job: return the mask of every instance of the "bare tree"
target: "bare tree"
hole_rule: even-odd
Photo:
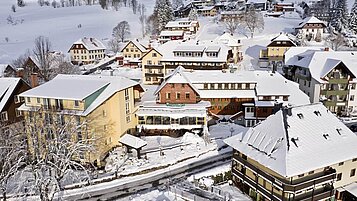
[[[138,8],[139,16],[139,20],[141,25],[142,37],[146,36],[145,35],[145,31],[146,17],[146,9],[144,4],[139,4]]]
[[[26,132],[29,146],[30,158],[30,162],[26,168],[32,173],[32,177],[28,179],[29,185],[33,187],[30,191],[37,193],[42,201],[48,201],[57,198],[61,199],[63,196],[64,184],[89,180],[88,167],[81,161],[86,160],[89,153],[95,151],[93,144],[93,136],[86,135],[86,122],[81,122],[79,116],[73,115],[63,115],[50,108],[49,110],[45,110],[33,111],[33,117],[26,120]]]
[[[344,37],[341,33],[336,34],[332,33],[325,39],[327,45],[330,47],[335,51],[337,51],[346,44]]]
[[[254,35],[254,32],[258,30],[262,31],[264,28],[264,20],[262,14],[256,11],[254,7],[255,6],[249,6],[248,10],[242,15],[244,15],[242,19],[245,27],[250,32],[251,36],[252,39]]]
[[[25,146],[23,142],[23,136],[20,135],[22,130],[18,131],[23,128],[22,124],[16,124],[18,123],[10,125],[2,125],[0,128],[0,191],[2,192],[3,200],[5,201],[7,197],[8,185],[9,180],[14,174],[18,172],[21,167],[24,166],[25,162],[26,154],[26,150]]]
[[[121,42],[125,42],[124,41],[130,34],[130,27],[128,22],[126,21],[121,21],[115,28],[114,26],[113,33],[113,37],[119,39],[120,39]]]
[[[39,65],[41,77],[46,81],[49,81],[50,79],[51,71],[51,67],[53,60],[53,55],[51,55],[52,47],[51,43],[49,40],[49,38],[42,36],[40,36],[35,39],[35,45],[33,51],[35,58]]]
[[[121,48],[120,43],[121,41],[116,38],[112,38],[108,43],[109,49],[115,53],[120,52]]]
[[[240,24],[238,18],[234,17],[230,17],[226,19],[225,20],[224,22],[227,29],[231,35],[233,35],[239,26]]]
[[[131,0],[132,9],[134,14],[136,14],[138,6],[138,1],[136,0]]]

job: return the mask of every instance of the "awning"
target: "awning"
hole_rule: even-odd
[[[119,142],[130,147],[135,148],[133,149],[138,149],[143,147],[147,145],[147,142],[139,138],[129,134],[127,134],[123,135],[120,139]]]

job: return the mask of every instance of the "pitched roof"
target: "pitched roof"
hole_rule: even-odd
[[[2,77],[3,76],[5,71],[8,67],[12,69],[14,70],[12,71],[17,71],[9,64],[0,64],[0,77]]]
[[[313,104],[282,109],[259,124],[245,132],[224,140],[228,145],[241,152],[262,165],[285,177],[290,177],[294,176],[349,160],[357,157],[357,135],[348,128],[324,106],[320,103]],[[333,152],[330,148],[333,147]]]
[[[184,35],[184,31],[180,30],[174,31],[169,31],[165,30],[167,31],[161,31],[160,36],[182,36]]]
[[[157,49],[163,56],[161,61],[172,61],[195,62],[227,62],[228,52],[231,48],[225,44],[221,43],[218,41],[203,41],[189,40],[185,41],[175,40],[171,40],[159,46]],[[217,57],[213,57],[206,55],[205,50],[211,46],[219,46],[220,48],[219,52]],[[202,56],[176,56],[173,52],[203,52]]]
[[[230,34],[229,33],[225,33],[222,35],[217,37],[216,40],[217,41],[218,41],[229,46],[230,47],[240,46],[243,45],[239,42],[238,42],[239,40],[235,38]]]
[[[307,24],[324,24],[322,25],[326,26],[325,22],[320,20],[317,18],[313,16],[309,17],[308,17],[303,20],[296,28],[302,28]]]
[[[119,142],[123,144],[131,147],[135,149],[138,149],[143,147],[147,145],[147,142],[139,138],[129,134],[125,134],[120,138]]]
[[[12,94],[16,87],[20,81],[22,79],[18,78],[0,78],[0,111],[2,111],[3,110],[5,106]]]
[[[165,77],[165,81],[162,83],[161,84],[155,92],[154,94],[157,95],[162,88],[167,84],[176,83],[182,84],[185,83],[189,85],[195,92],[199,94],[199,90],[194,86],[186,76],[184,73],[184,69],[185,70],[182,66],[179,66],[169,75]]]
[[[308,68],[312,77],[318,82],[322,83],[325,81],[321,79],[341,61],[356,78],[357,76],[357,69],[354,67],[357,62],[357,51],[335,51],[337,52],[329,51],[315,51],[317,52],[312,52],[308,54],[304,54],[296,55],[301,57],[301,59],[295,62],[295,65],[304,68]]]
[[[307,47],[292,47],[287,50],[284,54],[284,64],[287,65],[294,65],[297,60],[298,60],[297,55],[302,54],[311,54],[312,52],[319,51],[324,51],[325,49],[325,47],[309,46],[305,46]],[[330,50],[328,51],[334,51],[332,50],[328,49]]]
[[[280,33],[280,34],[272,39],[271,38],[271,43],[267,46],[273,45],[271,44],[275,44],[275,42],[288,42],[292,43],[292,45],[296,46],[295,42],[286,34],[282,33]]]
[[[181,21],[169,21],[165,26],[165,28],[182,27],[190,27],[195,25],[198,24],[198,21],[187,21],[183,20]]]
[[[94,93],[99,91],[100,95],[83,111],[82,115],[87,115],[111,96],[117,92],[130,87],[135,86],[140,84],[124,77],[116,76],[102,76],[80,75],[64,75],[60,74],[50,81],[37,87],[20,94],[21,96],[28,97],[51,98],[55,99],[78,100],[83,100]]]
[[[95,38],[87,38],[85,37],[78,40],[79,41],[74,42],[74,45],[78,44],[82,44],[87,50],[101,50],[106,49],[106,48],[103,43],[99,40]]]
[[[132,43],[142,52],[146,52],[147,50],[145,46],[140,43],[136,40],[132,40],[130,41],[123,47],[121,51],[122,51],[131,43]]]

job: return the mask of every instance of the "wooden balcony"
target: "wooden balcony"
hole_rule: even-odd
[[[336,170],[332,169],[322,172],[310,175],[294,181],[293,182],[286,180],[282,180],[272,176],[255,167],[247,161],[236,155],[238,154],[234,154],[233,159],[237,161],[252,170],[257,174],[262,176],[273,183],[276,186],[280,187],[284,192],[288,191],[290,192],[294,192],[307,188],[309,188],[321,183],[326,183],[332,181],[336,178]]]

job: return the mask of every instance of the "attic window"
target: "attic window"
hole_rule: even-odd
[[[323,134],[323,137],[327,140],[331,139],[330,138],[329,134],[325,133],[327,134]]]
[[[299,140],[298,137],[296,138],[291,138],[291,140],[294,144],[297,148],[298,147],[297,142]]]
[[[336,128],[336,132],[337,131],[339,135],[342,135],[341,131],[343,130],[340,128]]]
[[[314,114],[317,116],[321,116],[321,113],[318,111],[314,111]]]
[[[304,117],[302,113],[298,113],[297,116],[300,118],[298,119],[303,119]]]

